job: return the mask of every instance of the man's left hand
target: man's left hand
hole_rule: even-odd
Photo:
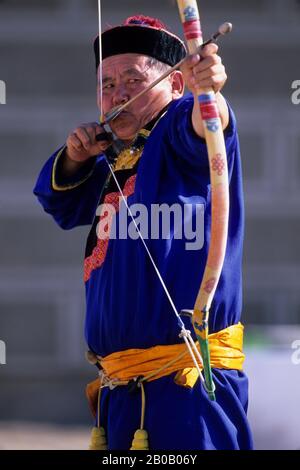
[[[199,54],[194,54],[184,62],[181,68],[186,85],[192,93],[195,93],[197,89],[206,88],[213,88],[216,94],[222,89],[227,79],[225,68],[219,55],[217,55],[218,47],[216,44],[212,43],[204,47],[201,53],[201,58]]]

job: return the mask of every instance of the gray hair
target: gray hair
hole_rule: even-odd
[[[148,63],[149,67],[156,69],[160,74],[162,74],[166,72],[167,70],[171,69],[171,66],[158,60],[154,58],[150,57]]]

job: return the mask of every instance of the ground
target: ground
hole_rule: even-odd
[[[20,423],[10,423],[0,422],[0,450],[88,450],[90,434],[91,429],[86,427],[70,426],[67,427],[51,425]]]

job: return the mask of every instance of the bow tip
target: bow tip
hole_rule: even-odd
[[[221,35],[225,35],[231,32],[233,28],[233,27],[232,23],[228,22],[226,22],[222,24],[219,28],[219,32]]]

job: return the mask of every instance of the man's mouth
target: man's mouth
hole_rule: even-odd
[[[124,111],[121,112],[116,118],[116,120],[120,118],[125,118],[129,116],[130,114],[130,113],[124,110]]]
[[[122,111],[113,121],[114,123],[118,125],[118,123],[123,123],[124,121],[128,122],[132,116],[131,113],[130,113],[126,111]]]

